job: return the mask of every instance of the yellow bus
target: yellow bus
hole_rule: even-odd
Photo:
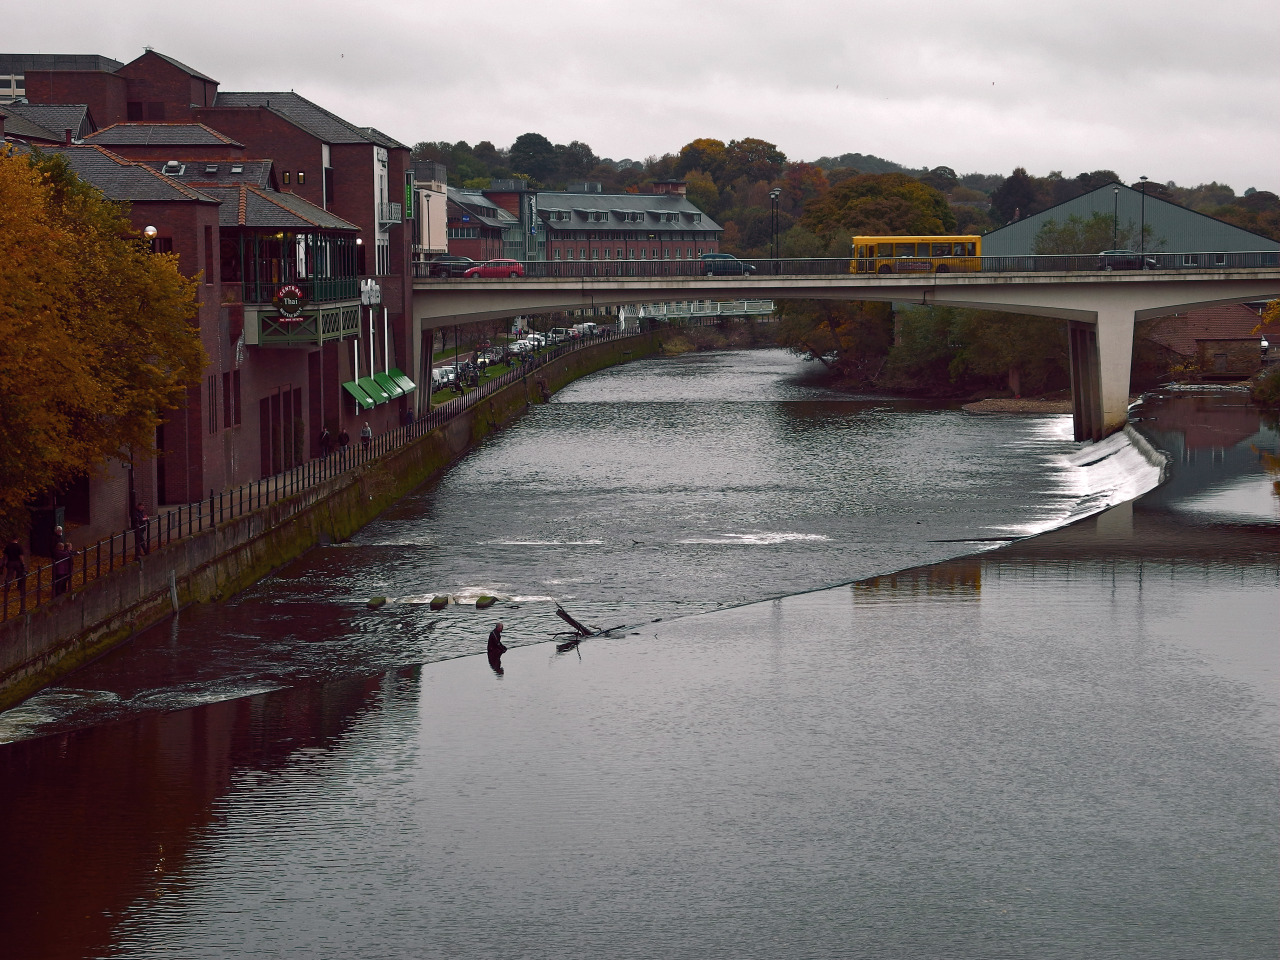
[[[850,273],[868,273],[872,274],[974,272],[981,271],[981,237],[977,235],[954,236],[856,236],[852,238],[854,260],[850,264]]]

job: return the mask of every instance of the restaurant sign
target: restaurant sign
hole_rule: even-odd
[[[274,306],[280,311],[282,320],[296,320],[301,319],[301,313],[309,303],[302,289],[295,284],[287,284],[279,288],[273,301]]]

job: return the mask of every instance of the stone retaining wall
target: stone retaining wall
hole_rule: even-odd
[[[223,522],[215,528],[155,550],[119,571],[91,582],[84,590],[58,598],[0,626],[0,710],[9,707],[166,617],[187,604],[224,599],[260,580],[320,542],[344,540],[415,488],[439,475],[485,436],[504,427],[539,400],[534,380],[542,376],[552,391],[594,371],[658,352],[657,333],[601,343],[555,359],[526,378],[492,394],[439,428],[378,459],[245,516]]]

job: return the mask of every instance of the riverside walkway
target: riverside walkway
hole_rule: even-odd
[[[357,442],[326,457],[312,459],[290,469],[216,493],[199,501],[170,507],[135,528],[124,530],[77,550],[60,570],[49,558],[38,558],[23,577],[6,584],[0,610],[0,624],[67,596],[74,602],[74,595],[101,578],[121,575],[152,551],[204,533],[226,523],[312,489],[399,450],[427,434],[450,423],[489,396],[529,376],[552,361],[586,348],[639,335],[634,332],[598,335],[548,348],[435,408],[413,422],[373,437],[367,446]]]

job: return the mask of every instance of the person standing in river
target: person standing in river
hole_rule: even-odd
[[[508,649],[502,642],[502,633],[504,626],[503,622],[498,622],[489,635],[488,640],[488,651],[491,655],[495,653],[499,655]]]

